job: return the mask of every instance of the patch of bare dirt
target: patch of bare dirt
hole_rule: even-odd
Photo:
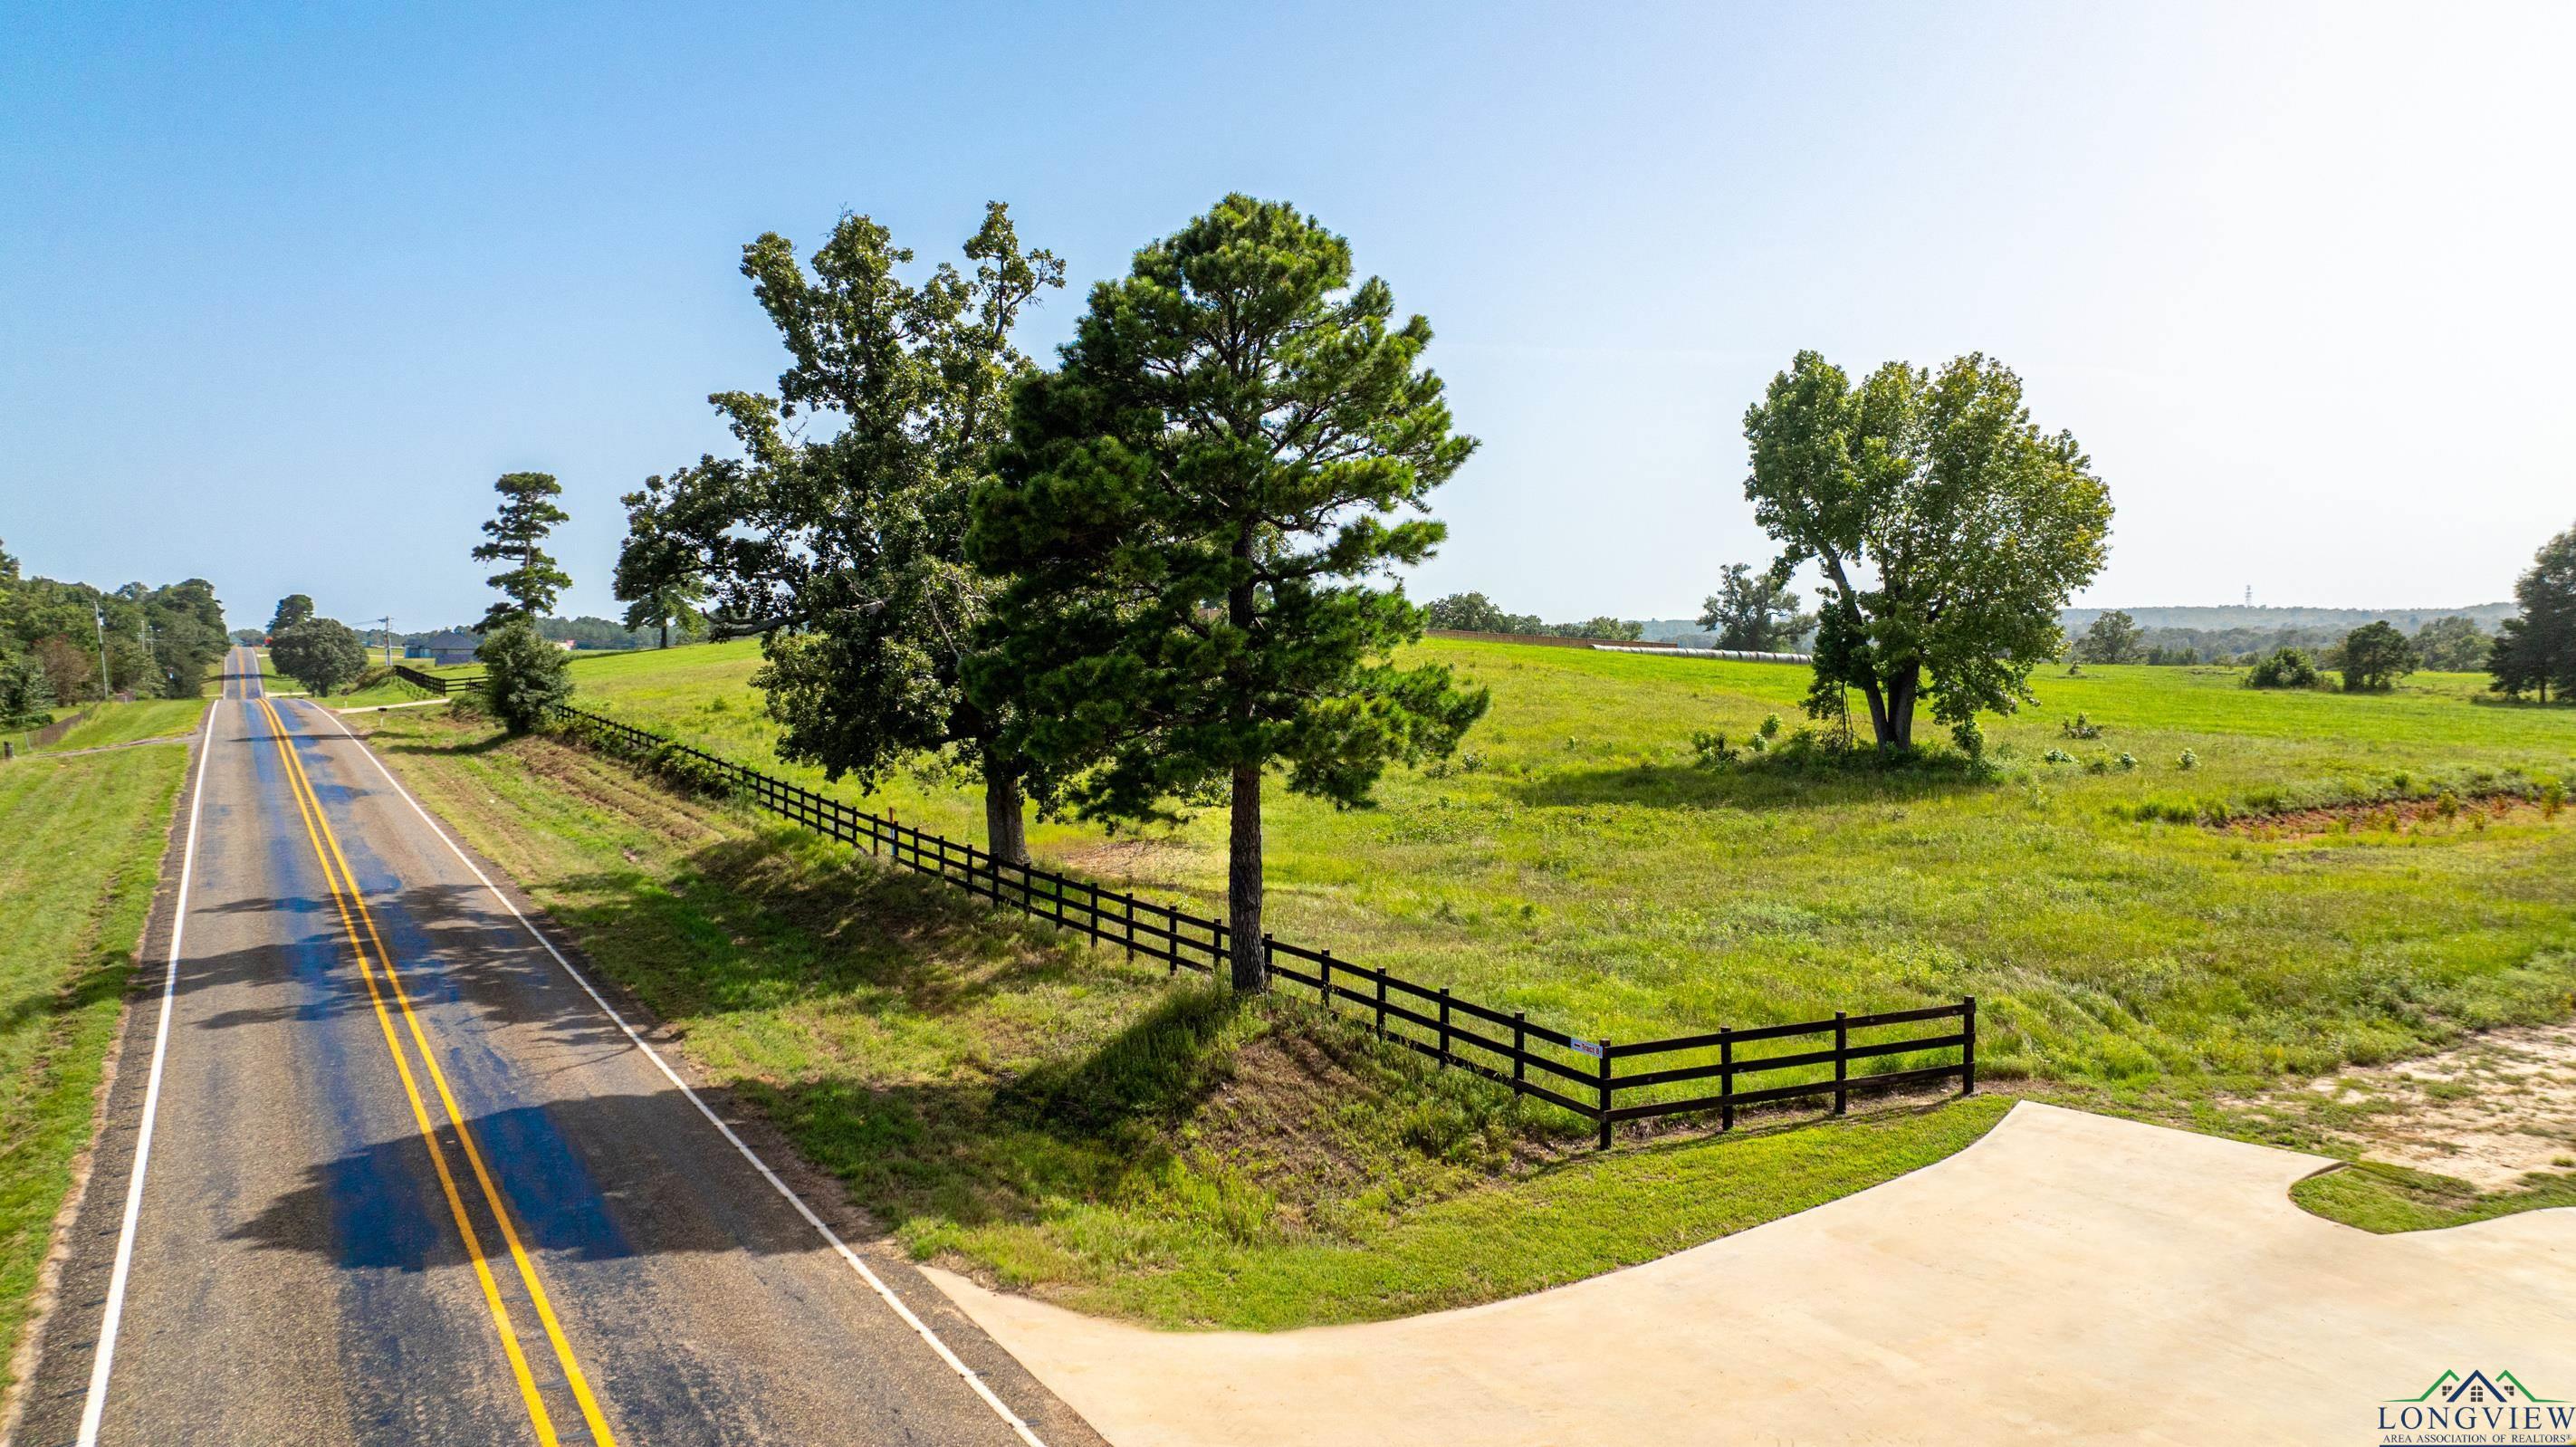
[[[2538,804],[2510,792],[2476,796],[2358,803],[2237,817],[2222,828],[2225,832],[2266,839],[2301,839],[2332,835],[2384,833],[2392,835],[2471,831],[2496,823],[2533,821],[2559,817],[2564,811],[2548,811]]]
[[[2354,1124],[2329,1131],[2374,1159],[2461,1179],[2486,1190],[2511,1188],[2529,1172],[2562,1169],[2576,1162],[2576,1023],[2491,1030],[2449,1051],[2388,1066],[2352,1068],[2310,1083],[2308,1090],[2341,1103],[2365,1107]]]

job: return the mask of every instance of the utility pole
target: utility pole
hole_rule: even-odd
[[[390,614],[379,620],[382,630],[383,660],[386,666],[391,667],[393,658],[391,648],[392,640],[390,626]]]
[[[110,678],[107,652],[104,641],[104,627],[103,604],[94,602],[94,616],[97,633],[101,673],[101,702],[107,701],[110,693]]]

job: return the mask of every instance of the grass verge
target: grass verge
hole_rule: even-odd
[[[41,752],[56,752],[105,746],[158,738],[180,738],[194,732],[209,705],[204,698],[194,699],[139,699],[129,702],[111,702],[95,705],[91,715]]]
[[[1499,1298],[1649,1259],[1885,1180],[1958,1150],[1999,1120],[2006,1101],[1880,1110],[1840,1122],[1657,1141],[1595,1158],[1577,1121],[1482,1081],[1378,1049],[1352,1028],[1294,1001],[1242,1003],[1064,937],[726,804],[679,798],[617,763],[545,738],[502,740],[480,721],[427,710],[375,718],[376,744],[407,783],[571,931],[598,968],[672,1027],[709,1081],[764,1112],[910,1250],[1070,1305],[1165,1326],[1266,1328],[1373,1319]]]
[[[185,748],[156,746],[67,759],[33,759],[0,768],[0,898],[9,901],[8,927],[0,932],[0,1365],[14,1352],[50,1239],[51,1226],[71,1183],[75,1159],[90,1139],[96,1088],[116,1024],[134,948],[152,898],[172,803],[184,773]]]
[[[2444,1228],[2540,1209],[2576,1207],[2576,1174],[2533,1173],[2518,1190],[2487,1192],[2456,1178],[2365,1160],[2307,1178],[2292,1187],[2291,1199],[2311,1213],[2379,1235]]]

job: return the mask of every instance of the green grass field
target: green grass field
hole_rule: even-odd
[[[2033,1077],[2140,1109],[2192,1109],[2279,1078],[2411,1054],[2483,1025],[2566,1017],[2576,985],[2576,809],[2546,821],[2531,807],[2382,830],[2280,835],[2131,818],[2144,804],[2270,810],[2403,793],[2478,792],[2576,774],[2576,710],[2490,704],[2477,676],[2419,676],[2390,696],[2250,691],[2229,671],[2105,667],[2039,677],[2040,706],[1989,725],[1995,777],[1695,769],[1689,735],[1713,727],[1742,739],[1774,712],[1795,726],[1804,668],[1436,641],[1418,650],[1494,687],[1494,707],[1449,769],[1389,777],[1378,809],[1346,812],[1275,794],[1269,831],[1272,927],[1279,935],[1561,1025],[1624,1039],[1980,996],[1990,1072]],[[577,701],[819,786],[818,772],[774,763],[747,642],[581,660]],[[1118,837],[1064,823],[1032,830],[1040,857],[1216,910],[1223,893],[1222,819],[1206,815],[1178,829]],[[978,801],[943,778],[907,778],[869,802],[956,838],[980,837]],[[2105,732],[2089,743],[2059,732],[2080,711]]]
[[[1280,796],[1271,815],[1270,890],[1278,933],[1558,1024],[1624,1038],[1980,996],[1987,1074],[2027,1093],[2316,1148],[2328,1102],[2299,1085],[2342,1064],[2410,1056],[2487,1024],[2565,1018],[2576,986],[2576,816],[2516,801],[2538,781],[2576,774],[2576,711],[2491,705],[2473,677],[2431,677],[2386,697],[2249,692],[2223,671],[2104,669],[2040,679],[2041,707],[1990,725],[1992,768],[1798,771],[1764,761],[1714,773],[1693,766],[1693,730],[1748,735],[1804,691],[1801,668],[1438,642],[1421,648],[1494,686],[1495,709],[1448,767],[1390,777],[1379,809],[1342,813]],[[397,766],[578,934],[600,965],[679,1029],[712,1078],[770,1116],[912,1247],[1081,1307],[1168,1325],[1278,1326],[1389,1315],[1494,1298],[1647,1258],[1888,1178],[1972,1141],[2000,1108],[1987,1101],[1715,1139],[1679,1134],[1590,1159],[1561,1115],[1379,1053],[1294,1004],[1233,1011],[1108,955],[1086,951],[723,805],[683,800],[615,763],[543,738],[496,745],[487,724],[430,710],[378,720]],[[745,644],[577,659],[578,702],[817,785],[816,772],[774,762]],[[1042,857],[1216,911],[1222,891],[1220,820],[1134,837],[1058,822],[1033,831]],[[2302,1198],[2356,1224],[2434,1224],[2511,1207],[2499,1197],[2396,1208],[2358,1176]],[[979,836],[976,798],[929,769],[865,802],[956,838]],[[2289,811],[2449,791],[2476,806],[2346,831],[2339,816]],[[2088,742],[2060,731],[2079,710],[2104,731]]]
[[[94,1097],[140,929],[150,903],[173,799],[182,777],[187,751],[172,744],[63,759],[35,758],[0,767],[0,899],[8,900],[8,928],[0,933],[0,1363],[13,1351],[76,1157],[90,1139]]]

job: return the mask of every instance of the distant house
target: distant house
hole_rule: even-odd
[[[406,646],[405,653],[406,658],[428,660],[434,666],[446,666],[473,662],[481,640],[476,634],[456,631],[435,634]]]

